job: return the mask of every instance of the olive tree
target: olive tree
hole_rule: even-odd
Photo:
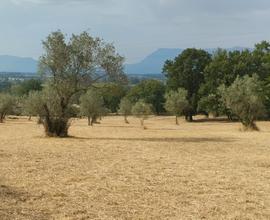
[[[23,114],[27,116],[29,116],[29,120],[31,120],[31,117],[34,116],[38,116],[41,114],[42,110],[43,107],[40,105],[42,101],[41,98],[42,93],[39,91],[30,91],[28,95],[23,97],[22,100],[22,104]]]
[[[146,120],[149,116],[149,115],[153,114],[153,110],[151,109],[153,109],[152,105],[147,103],[142,100],[139,100],[132,108],[132,114],[139,118],[140,120],[141,125],[145,130],[144,124],[144,120]]]
[[[253,75],[252,77],[247,76],[241,77],[243,78],[238,77],[231,86],[227,87],[220,88],[220,91],[222,91],[222,98],[226,107],[231,110],[231,112],[237,116],[243,125],[245,130],[258,130],[255,121],[258,118],[263,116],[265,111],[263,90],[262,84],[260,82],[257,75]]]
[[[41,57],[39,63],[41,74],[45,77],[46,82],[42,91],[40,103],[41,108],[39,114],[41,122],[44,126],[45,130],[47,136],[65,137],[68,136],[68,129],[70,124],[70,120],[74,115],[73,106],[76,102],[79,94],[86,91],[95,83],[105,77],[109,80],[114,80],[123,81],[126,79],[123,71],[123,57],[117,54],[113,45],[105,43],[101,39],[91,37],[87,32],[77,35],[73,35],[68,41],[62,32],[58,31],[49,35],[43,43],[44,53]]]
[[[88,125],[91,126],[96,122],[97,118],[106,114],[107,110],[104,106],[104,101],[102,96],[97,92],[92,89],[87,92],[80,97],[80,112],[82,116],[86,116],[88,119]]]
[[[125,97],[121,100],[118,112],[124,116],[124,120],[126,124],[127,123],[128,125],[129,121],[127,120],[127,116],[131,115],[132,107],[133,104],[132,103],[127,97]]]
[[[15,99],[12,95],[3,93],[0,93],[0,123],[3,123],[6,116],[7,115],[13,112],[14,108],[16,104],[16,100]]]
[[[175,116],[175,122],[177,125],[179,124],[178,119],[178,117],[182,115],[184,112],[184,111],[189,105],[187,98],[187,91],[184,89],[180,88],[176,91],[172,91],[172,90],[165,94],[166,101],[165,104],[165,108],[167,111]]]

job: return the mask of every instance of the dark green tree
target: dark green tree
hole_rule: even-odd
[[[22,96],[27,95],[32,91],[41,91],[42,89],[42,81],[39,79],[29,79],[31,80],[26,80],[20,83],[16,84],[11,87],[11,93],[18,96]]]
[[[111,111],[109,112],[116,113],[119,108],[119,105],[121,100],[126,94],[127,90],[125,86],[123,84],[115,83],[99,83],[99,84],[95,86],[99,89],[98,90],[102,96],[103,98],[105,107]]]
[[[165,100],[164,96],[165,94],[165,85],[161,82],[157,80],[145,80],[131,88],[127,95],[131,102],[135,103],[139,101],[139,100],[143,100],[147,103],[151,104],[155,113],[159,114],[163,112],[164,112],[164,105],[163,107]]]
[[[201,86],[204,81],[204,71],[206,66],[210,63],[211,59],[210,54],[203,50],[197,49],[187,49],[181,54],[173,60],[166,61],[163,70],[167,79],[167,90],[176,90],[179,88],[183,88],[188,91],[187,98],[190,106],[190,110],[186,112],[186,120],[190,121],[194,120],[192,116],[196,114],[198,102],[200,97],[199,96],[199,90]]]

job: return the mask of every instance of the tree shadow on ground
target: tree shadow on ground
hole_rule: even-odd
[[[129,129],[134,128],[139,128],[137,127],[141,128],[139,126],[127,125],[104,125],[100,124],[96,127],[101,127],[116,128],[125,128]],[[92,126],[95,127],[95,126],[96,125]]]
[[[0,205],[1,203],[0,212],[1,220],[16,219],[25,219],[29,220],[34,219],[32,220],[37,219],[41,220],[50,219],[50,214],[42,210],[36,210],[34,202],[31,207],[26,208],[27,204],[26,204],[32,197],[32,200],[34,196],[30,195],[30,193],[21,191],[15,188],[4,185],[0,185]]]
[[[208,122],[223,123],[235,123],[240,121],[236,120],[230,120],[226,118],[203,118],[199,119],[195,119],[191,122],[188,123],[201,123]]]
[[[153,142],[157,142],[176,143],[192,143],[211,142],[221,142],[225,143],[234,142],[237,140],[230,138],[212,138],[192,137],[185,137],[177,138],[179,137],[167,138],[158,138],[154,137],[144,138],[126,138],[118,137],[114,138],[108,137],[73,137],[71,136],[70,138],[81,140],[92,140],[111,141],[132,141]]]

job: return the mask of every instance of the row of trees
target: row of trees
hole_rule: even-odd
[[[203,50],[197,49],[188,49],[173,60],[166,61],[163,70],[167,78],[167,83],[166,87],[167,91],[175,91],[180,88],[186,91],[186,97],[188,104],[182,111],[188,121],[192,121],[195,114],[202,113],[207,115],[211,114],[214,116],[226,115],[230,120],[235,119],[240,120],[246,129],[256,129],[255,120],[259,118],[270,118],[270,92],[269,88],[270,82],[270,44],[265,41],[255,45],[255,50],[229,51],[219,49],[212,55]],[[186,105],[185,102],[182,106]]]
[[[246,76],[242,78],[238,77],[232,85],[228,87],[222,86],[218,87],[220,98],[220,102],[223,107],[219,106],[217,108],[227,109],[227,111],[231,111],[231,114],[235,114],[247,129],[258,129],[255,123],[256,117],[265,114],[264,97],[264,91],[262,90],[262,86],[256,75],[252,76],[253,77]],[[31,116],[39,116],[42,111],[42,106],[40,106],[42,92],[34,86],[27,96],[17,97],[7,94],[0,94],[0,122],[3,122],[6,115],[10,113],[28,115],[31,119]],[[78,104],[74,104],[72,105],[70,114],[76,117],[86,116],[88,119],[88,125],[92,125],[97,122],[97,119],[112,111],[106,107],[104,100],[103,90],[100,90],[91,88],[85,93],[80,96]],[[135,103],[131,102],[128,95],[121,99],[119,106],[118,113],[123,115],[126,123],[129,123],[127,117],[130,115],[134,115],[140,118],[142,127],[144,127],[144,120],[150,115],[154,113],[154,109],[153,105],[148,103],[141,99]],[[165,110],[176,117],[176,124],[178,124],[178,117],[189,111],[189,103],[187,99],[187,90],[180,88],[176,91],[170,91],[165,94]],[[215,97],[213,97],[212,106],[215,106],[217,101]],[[201,103],[205,102],[203,97],[200,102]]]
[[[79,35],[74,35],[68,40],[62,32],[58,31],[51,34],[43,43],[45,53],[40,59],[40,72],[43,80],[29,81],[12,87],[10,92],[20,98],[5,94],[0,94],[0,122],[4,119],[5,115],[12,111],[18,114],[37,115],[40,123],[44,125],[45,131],[48,136],[58,136],[63,137],[67,136],[71,118],[75,116],[88,116],[89,126],[96,122],[98,118],[110,112],[116,112],[124,115],[127,123],[127,116],[132,114],[139,117],[143,126],[144,119],[151,114],[160,114],[168,112],[176,117],[176,124],[178,124],[178,117],[184,115],[187,121],[192,121],[195,114],[202,113],[207,115],[212,114],[215,116],[227,115],[229,119],[239,119],[247,129],[257,129],[255,119],[269,115],[270,99],[269,85],[270,79],[270,45],[267,41],[256,45],[253,51],[246,50],[230,52],[220,49],[212,55],[203,50],[197,49],[188,49],[173,60],[166,61],[163,70],[167,79],[166,83],[156,80],[145,80],[134,86],[128,88],[126,76],[123,71],[123,57],[117,54],[114,47],[98,38],[94,38],[85,32]],[[9,106],[18,106],[15,110]],[[108,82],[100,82],[101,78]]]

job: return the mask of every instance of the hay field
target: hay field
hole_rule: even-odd
[[[106,220],[119,219],[151,219],[155,220],[171,219],[175,220],[190,219],[270,219],[270,122],[258,122],[261,132],[239,132],[240,123],[214,122],[188,123],[181,121],[179,126],[174,125],[174,117],[154,117],[146,121],[147,130],[141,130],[138,119],[132,118],[129,125],[124,124],[121,117],[108,117],[103,119],[102,123],[92,128],[87,126],[86,120],[74,120],[70,132],[73,138],[61,139],[43,137],[42,127],[24,118],[17,120],[9,120],[4,124],[0,124],[0,220],[11,219],[102,219]]]

